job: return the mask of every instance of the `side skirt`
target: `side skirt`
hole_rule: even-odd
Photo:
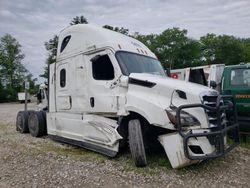
[[[63,137],[62,137],[55,135],[48,135],[49,138],[53,140],[69,144],[77,146],[83,148],[91,150],[95,152],[100,153],[106,155],[110,157],[114,157],[118,154],[116,153],[118,152],[110,150],[93,144],[84,142],[82,141],[75,140]]]

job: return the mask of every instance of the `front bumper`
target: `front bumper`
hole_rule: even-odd
[[[239,126],[236,111],[234,99],[232,96],[227,95],[227,96],[217,96],[216,106],[213,107],[208,105],[200,104],[182,105],[177,108],[176,114],[178,131],[179,135],[183,138],[183,144],[185,157],[191,160],[203,160],[207,159],[216,158],[224,155],[230,151],[240,143],[239,134]],[[206,131],[196,133],[192,130],[186,131],[188,130],[183,129],[181,122],[181,118],[180,118],[182,110],[189,108],[202,108],[206,111],[207,110],[217,113],[217,124],[216,128],[211,128]],[[210,144],[214,147],[213,151],[208,153],[202,152],[200,148],[195,152],[190,146],[190,140],[194,139],[199,140],[199,138],[204,138],[208,140]],[[223,112],[227,112],[230,111],[230,114],[233,114],[233,117],[228,121],[226,123],[221,121],[221,116]],[[226,143],[227,135],[230,139],[230,145]],[[221,102],[223,99],[224,103],[222,105]]]

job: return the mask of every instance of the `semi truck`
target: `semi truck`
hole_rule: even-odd
[[[250,132],[250,63],[242,63],[238,65],[236,65],[226,66],[224,69],[221,80],[221,91],[220,89],[221,94],[225,94],[226,95],[228,94],[234,96],[235,100],[238,119],[240,131],[243,134],[249,134]]]
[[[223,95],[231,95],[235,98],[237,115],[238,117],[240,132],[243,134],[250,134],[250,63],[240,63],[239,65],[235,65],[225,66],[225,64],[216,64],[204,66],[192,67],[180,69],[171,70],[171,77],[173,78],[195,83],[216,89],[218,91]]]
[[[239,141],[238,132],[238,126],[233,98],[229,95],[221,96],[217,91],[203,86],[174,79],[167,77],[157,57],[143,44],[135,39],[119,33],[87,24],[78,24],[64,29],[59,35],[56,62],[49,66],[49,75],[47,93],[48,98],[47,107],[37,111],[20,111],[17,115],[16,128],[22,133],[30,132],[31,136],[38,137],[46,134],[53,140],[75,145],[109,156],[114,157],[125,148],[129,148],[136,167],[142,167],[147,165],[147,152],[153,150],[157,143],[162,146],[173,168],[179,168],[208,159],[216,158],[224,155],[238,145]],[[227,133],[233,133],[232,141],[227,143]],[[226,118],[227,111],[233,114],[231,119]]]

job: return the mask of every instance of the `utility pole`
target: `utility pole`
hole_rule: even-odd
[[[27,111],[27,106],[28,98],[27,100],[28,96],[29,84],[29,83],[26,79],[25,82],[25,111]]]

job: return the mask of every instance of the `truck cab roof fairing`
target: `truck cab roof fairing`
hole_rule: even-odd
[[[76,24],[78,25],[71,26],[65,29],[59,34],[59,38],[57,52],[57,58],[58,60],[78,53],[82,53],[90,51],[96,48],[110,47],[115,50],[123,50],[145,55],[151,57],[156,58],[156,56],[142,43],[132,38],[117,32],[116,32],[103,28],[87,24]],[[68,35],[72,35],[70,41],[62,52],[60,52],[61,46],[63,41]]]

